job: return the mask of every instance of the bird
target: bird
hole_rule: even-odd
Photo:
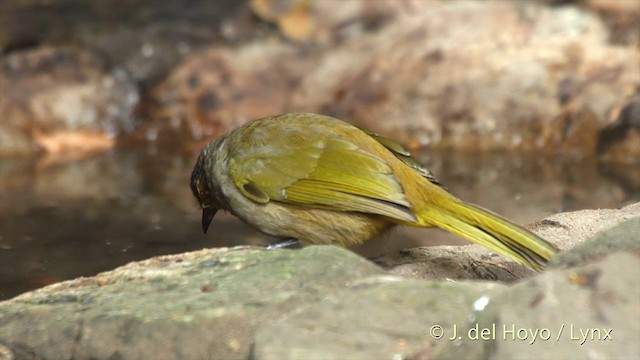
[[[232,130],[208,143],[200,152],[191,175],[190,187],[202,210],[202,227],[205,234],[218,210],[227,211],[263,233],[276,237],[283,246],[294,244],[321,244],[347,247],[363,243],[398,225],[428,228],[437,227],[479,244],[536,271],[542,271],[550,259],[559,251],[555,246],[528,230],[486,209],[459,199],[440,183],[431,171],[417,161],[399,144],[387,138],[330,116],[310,113],[289,113],[256,119]]]

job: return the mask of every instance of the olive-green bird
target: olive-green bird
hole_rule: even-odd
[[[298,240],[303,243],[348,246],[362,243],[398,224],[420,227],[438,227],[473,241],[538,271],[542,270],[548,261],[558,250],[551,244],[525,229],[487,210],[456,198],[441,185],[430,171],[414,160],[406,150],[394,142],[331,117],[315,114],[286,114],[256,120],[233,130],[209,143],[200,154],[192,174],[191,189],[203,210],[202,225],[205,233],[218,209],[227,210],[248,224],[267,234],[286,240]]]

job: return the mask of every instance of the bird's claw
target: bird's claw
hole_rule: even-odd
[[[286,238],[288,239],[283,239],[270,243],[265,246],[266,249],[271,250],[277,249],[292,248],[299,247],[300,243],[299,243],[298,239],[292,238]]]

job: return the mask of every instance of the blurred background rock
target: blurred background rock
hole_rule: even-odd
[[[98,271],[152,255],[206,247],[261,242],[266,240],[227,216],[215,220],[214,231],[205,238],[199,233],[198,212],[187,184],[194,157],[207,141],[235,126],[255,118],[285,112],[317,112],[335,116],[401,141],[458,195],[526,224],[561,210],[619,206],[640,200],[640,4],[637,0],[527,1],[322,0],[144,0],[140,1],[30,0],[3,0],[0,11],[0,299],[36,285]],[[434,232],[404,231],[359,251],[372,255],[404,246],[458,241]]]

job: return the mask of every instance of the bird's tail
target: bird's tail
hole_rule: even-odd
[[[436,226],[493,250],[537,271],[543,270],[547,263],[558,250],[555,246],[531,232],[490,211],[475,205],[461,201],[452,196],[439,204],[434,204],[420,212],[419,221],[423,226]]]

